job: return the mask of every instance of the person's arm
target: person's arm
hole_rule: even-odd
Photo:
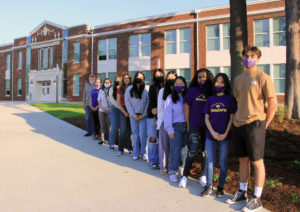
[[[95,109],[92,105],[92,98],[90,98],[89,103],[90,108],[94,111]]]
[[[225,133],[220,135],[219,139],[220,138],[219,142],[220,141],[223,141],[228,135],[229,131],[230,132],[233,120],[234,114],[230,114],[230,119],[227,126]]]
[[[164,127],[167,132],[169,136],[169,137],[173,139],[174,137],[174,132],[172,116],[172,109],[173,103],[171,99],[172,98],[167,98],[165,103],[164,116]]]
[[[134,112],[133,107],[131,103],[130,91],[131,87],[128,87],[125,93],[125,102],[126,108],[130,116],[130,117],[135,118],[136,116]]]
[[[213,137],[215,139],[219,141],[220,138],[218,133],[214,131],[212,126],[210,122],[210,116],[209,114],[205,114],[205,123],[207,127],[207,128]]]
[[[118,107],[124,115],[126,117],[130,116],[129,115],[126,111],[121,103],[121,96],[118,92],[117,97],[117,101]]]
[[[149,96],[147,91],[145,90],[144,89],[142,98],[144,98],[144,110],[142,114],[141,116],[140,114],[140,120],[142,120],[142,119],[147,117],[147,111],[149,103]]]
[[[184,109],[185,117],[187,125],[187,132],[189,132],[190,126],[190,107],[186,102],[184,105]]]
[[[277,98],[275,97],[270,97],[272,98],[267,98],[267,102],[268,106],[267,105],[266,121],[266,128],[268,127],[274,117],[277,110],[278,105],[277,100]]]
[[[86,102],[85,104],[86,96],[86,84],[84,89],[82,101],[83,103],[83,109],[86,110]]]
[[[113,87],[111,87],[109,91],[109,97],[111,104],[115,106],[115,107],[119,109],[119,106],[116,99],[113,97]]]

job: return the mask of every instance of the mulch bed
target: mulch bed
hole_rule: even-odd
[[[265,151],[266,181],[266,185],[265,185],[262,198],[264,207],[271,211],[290,211],[288,212],[296,211],[300,211],[300,120],[284,120],[274,119],[267,131]],[[225,191],[232,194],[239,188],[239,177],[238,172],[239,166],[238,159],[234,157],[230,153],[228,164],[229,168],[227,182],[225,186]],[[64,118],[64,120],[82,129],[86,129],[85,117],[81,117],[77,118]],[[191,171],[191,178],[199,179],[201,172],[200,158],[196,158]],[[251,177],[249,183],[248,193],[253,195],[254,189],[254,172],[252,167],[251,172]],[[218,165],[217,166],[215,172],[215,180],[220,171]],[[217,186],[217,182],[214,182],[214,186]]]

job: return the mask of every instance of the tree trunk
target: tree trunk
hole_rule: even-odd
[[[300,0],[285,0],[286,20],[286,69],[285,92],[285,104],[289,109],[288,118],[300,119],[300,62],[299,58],[300,54],[300,43],[299,41],[300,37],[299,33],[300,27]]]
[[[230,0],[230,46],[231,68],[231,77],[232,87],[233,89],[235,77],[239,75],[239,74],[243,72],[244,68],[243,64],[242,63],[242,52],[244,48],[248,45],[247,19],[247,15],[246,0]]]

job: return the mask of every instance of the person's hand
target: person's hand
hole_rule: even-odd
[[[138,116],[139,120],[142,120],[144,117],[141,115]]]
[[[105,113],[108,114],[109,112],[109,110],[105,110]]]
[[[135,116],[134,118],[136,122],[137,121],[138,123],[139,119],[139,116]]]
[[[170,139],[174,139],[174,134],[170,134],[168,135]]]
[[[152,114],[155,115],[157,114],[157,108],[153,108],[152,110]]]
[[[211,133],[214,139],[218,141],[220,140],[220,136],[219,133],[215,132],[213,132]]]
[[[129,113],[128,112],[124,112],[126,113],[123,113],[126,118],[130,117],[129,116]]]
[[[226,140],[224,139],[228,136],[225,134],[220,134],[219,137],[219,141],[221,141]]]
[[[186,129],[188,133],[190,129],[190,128],[189,124],[187,122],[187,128]]]

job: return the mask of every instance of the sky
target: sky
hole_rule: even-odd
[[[42,22],[46,20],[65,26],[71,26],[83,24],[89,24],[94,26],[138,18],[188,10],[218,6],[227,5],[229,4],[229,0],[159,0],[89,0],[6,0],[1,2],[0,25],[0,44],[13,42],[14,39],[19,37],[28,36],[30,32]]]

